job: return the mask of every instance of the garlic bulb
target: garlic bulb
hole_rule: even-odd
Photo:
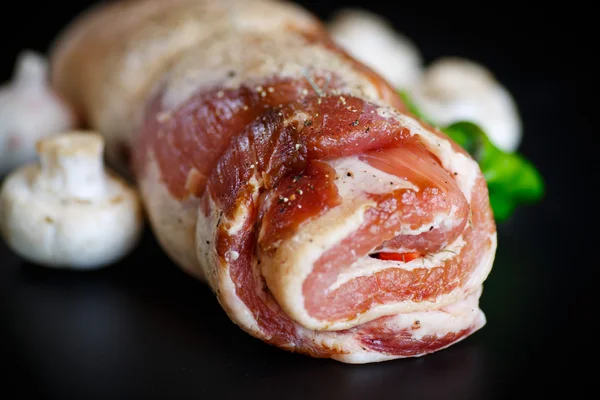
[[[33,161],[36,157],[35,144],[38,139],[48,135],[71,129],[75,123],[74,115],[66,104],[53,92],[48,83],[48,62],[42,55],[32,51],[26,50],[18,55],[13,80],[0,86],[0,177],[23,164]]]

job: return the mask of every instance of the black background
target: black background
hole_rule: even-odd
[[[481,305],[488,318],[488,325],[465,341],[428,357],[357,366],[285,353],[254,340],[230,322],[206,286],[186,276],[169,261],[148,232],[141,247],[119,265],[93,273],[72,273],[48,270],[24,263],[0,243],[0,337],[3,390],[19,389],[19,395],[36,394],[44,398],[231,398],[235,397],[303,399],[308,398],[481,399],[515,399],[556,392],[557,388],[570,382],[566,370],[574,369],[594,338],[588,335],[590,316],[582,311],[593,284],[595,260],[592,238],[597,235],[597,208],[594,197],[597,174],[593,174],[595,134],[590,120],[584,117],[580,82],[584,60],[573,44],[577,42],[570,18],[560,10],[516,8],[510,4],[434,5],[430,2],[304,1],[299,2],[326,19],[339,5],[360,5],[390,18],[398,29],[415,41],[428,62],[440,56],[463,56],[485,64],[514,95],[524,121],[525,135],[520,151],[540,169],[548,185],[546,199],[537,206],[521,208],[511,219],[499,225],[499,247],[493,271],[486,282]],[[0,27],[0,77],[3,82],[10,77],[16,55],[24,47],[44,52],[58,31],[90,2],[69,5],[56,2],[35,4],[19,2],[10,14],[4,13]]]

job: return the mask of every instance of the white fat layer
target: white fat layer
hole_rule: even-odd
[[[236,287],[231,278],[229,271],[229,261],[221,261],[217,254],[215,241],[220,211],[212,199],[209,196],[208,203],[208,213],[206,216],[202,210],[198,214],[196,228],[196,251],[198,262],[208,283],[212,289],[217,295],[219,302],[233,321],[245,330],[254,335],[259,337],[264,336],[252,314],[252,313],[239,297],[236,292]],[[234,249],[228,249],[230,254],[236,252],[239,258],[239,253]],[[254,290],[254,288],[248,288],[248,290]]]
[[[368,256],[360,258],[356,261],[346,270],[339,275],[336,281],[329,289],[333,291],[348,282],[359,277],[372,275],[380,271],[392,268],[399,268],[404,270],[411,271],[416,268],[423,268],[428,269],[440,266],[447,261],[455,257],[466,243],[461,235],[452,243],[442,250],[430,256],[416,259],[406,262],[402,262],[390,260],[380,260]]]
[[[296,235],[284,242],[273,257],[266,257],[262,261],[262,272],[269,288],[285,312],[294,320],[309,329],[319,329],[323,328],[323,322],[315,319],[308,314],[304,306],[305,301],[302,289],[303,283],[313,270],[314,263],[320,258],[323,253],[336,245],[350,233],[355,231],[363,224],[365,211],[376,204],[364,198],[359,204],[346,204],[332,209],[319,218],[306,224]]]
[[[259,86],[265,79],[273,77],[303,79],[314,71],[332,71],[341,77],[346,86],[339,91],[350,94],[359,94],[365,98],[378,99],[378,91],[371,81],[342,56],[318,43],[310,43],[303,34],[315,32],[320,28],[318,22],[304,10],[290,3],[257,2],[241,2],[232,7],[215,7],[210,15],[203,15],[204,30],[199,34],[204,38],[198,45],[188,49],[169,72],[167,90],[163,98],[163,103],[167,108],[176,107],[184,102],[192,95],[203,88],[219,86],[226,88],[236,88],[242,85],[257,85],[257,91],[262,94],[268,88]]]
[[[236,292],[236,286],[233,282],[229,273],[229,265],[223,265],[220,267],[219,278],[219,302],[227,311],[228,315],[235,321],[235,323],[241,326],[248,332],[259,337],[265,337],[265,335],[262,331],[252,313],[250,310],[239,297]],[[248,288],[248,290],[255,290],[255,288]]]
[[[195,93],[205,88],[221,87],[225,89],[234,89],[243,84],[254,88],[260,96],[269,96],[268,87],[263,85],[265,79],[276,77],[281,78],[304,79],[316,72],[333,72],[342,78],[344,86],[337,89],[342,93],[357,95],[373,101],[378,99],[378,90],[364,74],[354,68],[343,56],[328,49],[319,44],[310,44],[300,33],[288,30],[283,30],[276,33],[239,35],[236,31],[228,31],[219,36],[219,40],[207,41],[197,48],[192,48],[181,58],[168,75],[167,91],[164,93],[163,104],[167,109],[175,108],[181,105]],[[315,96],[314,89],[304,94]],[[230,71],[234,72],[233,76],[227,75]]]
[[[402,189],[410,189],[418,192],[418,187],[406,180],[390,174],[373,167],[367,163],[360,160],[358,156],[350,156],[332,160],[327,163],[335,169],[338,177],[335,182],[338,190],[338,194],[343,198],[354,197],[363,193],[383,194]]]
[[[412,313],[404,313],[395,315],[385,322],[385,326],[395,331],[399,331],[403,329],[413,328],[413,338],[417,340],[430,335],[436,336],[444,332],[453,332],[458,331],[469,325],[476,319],[479,309],[478,302],[481,291],[481,287],[463,299],[448,305],[435,312],[429,311],[424,311]]]
[[[388,107],[380,107],[377,111],[378,115],[385,118],[392,118],[400,122],[404,127],[408,128],[412,135],[418,135],[422,141],[432,153],[439,158],[444,168],[452,173],[456,173],[455,179],[461,191],[469,203],[471,200],[472,190],[476,182],[479,171],[479,166],[474,160],[454,150],[451,145],[450,141],[443,139],[425,128],[415,119],[403,114],[392,108]]]
[[[344,354],[334,355],[331,358],[338,361],[349,364],[365,364],[381,362],[393,360],[401,358],[406,358],[401,356],[389,355],[384,353],[368,351],[363,349],[358,345],[353,346],[356,350],[348,352],[348,354]],[[428,353],[424,353],[424,355]]]
[[[416,340],[428,335],[442,337],[449,333],[456,332],[466,329],[471,329],[471,333],[480,329],[486,324],[486,319],[478,304],[482,289],[480,288],[468,296],[440,309],[432,309],[427,311],[399,314],[383,322],[384,326],[390,330],[398,332],[408,328],[413,333],[412,337]],[[334,355],[332,358],[345,363],[358,364],[377,362],[401,358],[404,356],[396,356],[369,350],[364,348],[353,338],[349,338],[344,341],[343,348],[349,350],[348,354]],[[445,345],[447,347],[464,339],[465,336]],[[425,351],[417,356],[427,355],[430,351]]]
[[[196,255],[196,242],[195,238],[198,203],[196,199],[191,199],[180,201],[172,197],[163,181],[156,161],[152,153],[149,153],[146,168],[146,174],[139,180],[138,184],[151,226],[161,246],[173,261],[189,274],[201,280],[205,279],[204,274],[198,263]]]
[[[312,119],[314,117],[313,116],[302,110],[296,110],[285,122],[286,125],[289,125],[293,126],[294,123],[298,123],[302,124],[307,121]]]
[[[202,270],[205,277],[212,290],[216,292],[219,284],[218,268],[216,266],[218,262],[215,239],[216,235],[218,220],[218,216],[219,212],[214,202],[209,195],[208,202],[208,212],[207,216],[201,208],[197,214],[197,218],[195,234],[195,252],[199,266]]]
[[[391,331],[399,332],[405,329],[412,331],[415,341],[427,335],[442,337],[451,332],[458,332],[464,329],[470,329],[474,332],[484,326],[486,322],[485,316],[479,308],[478,302],[482,289],[481,285],[477,290],[453,303],[441,308],[396,315],[381,323]],[[355,335],[361,328],[345,333],[330,331],[319,331],[311,330],[298,326],[297,331],[299,335],[318,345],[348,353],[335,355],[332,358],[342,362],[356,364],[385,361],[405,357],[385,354],[367,349],[357,340]],[[463,339],[463,338],[449,344],[446,347]],[[294,344],[290,344],[288,348],[293,348]],[[420,356],[429,353],[424,351]]]
[[[470,288],[478,286],[482,284],[488,276],[491,271],[495,257],[497,245],[497,236],[495,232],[492,234],[488,234],[488,238],[490,242],[490,247],[484,251],[484,255],[479,261],[478,265],[468,279],[464,286],[466,290]]]
[[[408,226],[402,226],[397,235],[418,235],[434,229],[446,232],[452,229],[457,225],[461,223],[461,220],[453,218],[455,214],[454,208],[449,215],[443,214],[437,214],[431,224],[425,224],[416,229],[412,229]],[[385,252],[398,253],[413,251],[412,249],[401,247],[389,247],[386,245],[382,245],[370,254]]]
[[[236,210],[233,220],[228,219],[224,217],[224,223],[228,226],[227,231],[229,235],[233,236],[237,234],[243,227],[247,219],[249,212],[245,205],[240,205]],[[254,201],[258,198],[260,183],[253,175],[248,183],[252,186],[252,194]]]

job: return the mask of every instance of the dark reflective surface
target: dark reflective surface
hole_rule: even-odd
[[[166,257],[149,233],[136,253],[112,268],[92,273],[74,273],[44,269],[23,262],[0,243],[0,356],[2,397],[14,387],[20,395],[36,394],[43,398],[179,398],[338,399],[505,399],[538,398],[574,381],[566,371],[578,368],[578,356],[584,355],[594,339],[581,333],[589,330],[590,314],[582,312],[592,288],[595,264],[593,239],[598,225],[597,208],[589,185],[598,181],[591,173],[593,160],[592,129],[575,100],[575,78],[567,47],[557,44],[564,34],[549,19],[541,27],[532,27],[533,16],[499,8],[494,10],[505,22],[477,18],[458,24],[466,9],[434,9],[423,2],[399,11],[392,5],[371,1],[366,5],[393,18],[397,26],[415,39],[428,60],[444,55],[461,55],[480,61],[493,70],[515,95],[525,123],[525,136],[521,151],[539,167],[548,184],[547,198],[539,206],[524,208],[499,227],[499,247],[493,271],[485,284],[481,304],[489,322],[482,330],[453,347],[429,356],[370,365],[346,365],[333,361],[312,359],[282,352],[248,336],[230,322],[207,287],[179,271]],[[51,6],[32,17],[25,4],[14,17],[28,21],[16,28],[1,27],[0,39],[6,58],[2,60],[2,80],[6,80],[18,49],[26,47],[44,50],[58,29],[86,4],[80,3],[47,19]],[[326,16],[334,7],[336,2],[305,2],[308,7]],[[561,47],[559,63],[554,45]]]
[[[262,393],[268,398],[275,393],[271,389],[286,390],[286,398],[303,398],[307,395],[363,398],[379,388],[402,382],[396,394],[434,398],[478,398],[483,392],[489,352],[479,340],[472,340],[431,357],[377,365],[349,366],[332,361],[314,360],[281,352],[247,336],[227,319],[206,287],[182,274],[156,251],[156,245],[149,236],[144,247],[122,266],[92,274],[67,273],[45,270],[16,261],[7,267],[14,271],[6,283],[4,304],[9,306],[3,315],[7,339],[16,357],[18,372],[30,375],[41,393],[82,397],[93,393],[98,396],[129,395],[153,392],[164,393],[221,393],[233,396],[248,393]],[[288,388],[296,387],[302,381],[302,391],[289,393]],[[144,266],[144,260],[161,261],[155,266]],[[236,383],[225,385],[225,379]]]
[[[99,272],[83,273],[48,270],[22,262],[2,247],[2,307],[3,345],[8,376],[28,382],[21,390],[58,398],[110,398],[152,394],[169,395],[200,395],[234,397],[260,392],[262,398],[367,398],[376,393],[382,398],[459,399],[515,398],[547,349],[552,321],[561,321],[553,306],[560,300],[551,292],[552,270],[542,271],[549,262],[531,238],[539,234],[533,225],[522,227],[518,236],[509,225],[500,229],[501,248],[492,274],[486,283],[482,304],[489,321],[482,330],[455,346],[430,356],[371,365],[346,365],[327,360],[315,360],[282,352],[248,336],[227,319],[208,288],[179,271],[162,253],[149,233],[139,249],[120,265]]]

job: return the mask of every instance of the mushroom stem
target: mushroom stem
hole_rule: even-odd
[[[78,133],[67,134],[48,137],[38,141],[36,147],[40,159],[41,171],[36,183],[44,189],[57,193],[65,197],[84,199],[91,199],[103,197],[106,192],[107,178],[103,162],[104,140],[100,135],[90,133],[82,135]]]

